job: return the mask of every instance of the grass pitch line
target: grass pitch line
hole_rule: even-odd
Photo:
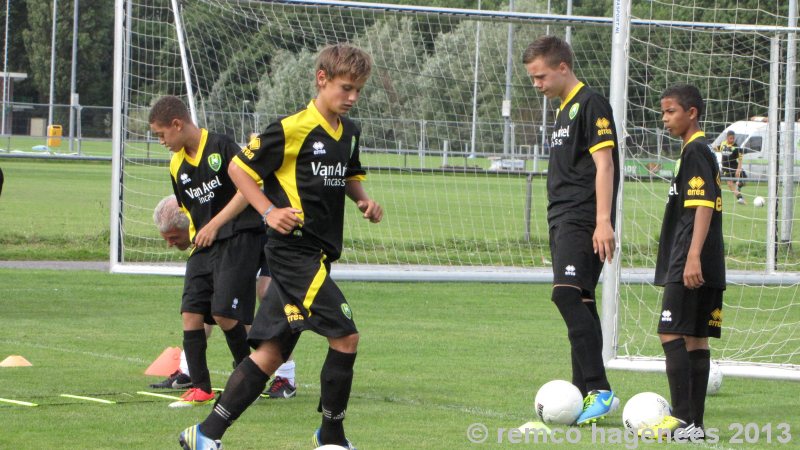
[[[155,397],[173,400],[181,400],[181,398],[177,396],[175,396],[164,394],[150,392],[144,391],[137,391],[137,394],[142,395]]]
[[[39,406],[38,404],[34,403],[16,400],[1,398],[0,397],[0,402],[2,402],[19,405],[23,406],[34,407]]]
[[[116,402],[109,400],[91,397],[74,395],[68,394],[60,394],[60,397],[90,401],[105,404],[116,404]]]

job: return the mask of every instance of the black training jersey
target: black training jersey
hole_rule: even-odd
[[[183,148],[172,155],[169,169],[174,193],[180,206],[189,218],[190,224],[190,238],[193,242],[197,231],[204,226],[230,202],[237,190],[233,182],[229,178],[227,170],[229,162],[241,149],[227,136],[209,132],[205,129],[201,129],[201,138],[197,153],[194,158],[189,157]],[[217,235],[217,239],[224,239],[239,231],[263,228],[260,216],[253,208],[249,206],[233,220],[221,227]]]
[[[264,182],[264,192],[277,208],[292,207],[303,211],[299,215],[303,221],[302,236],[315,239],[331,261],[338,259],[342,246],[345,187],[346,180],[363,180],[366,176],[359,159],[359,145],[360,131],[354,123],[342,116],[338,128],[334,131],[311,101],[304,110],[268,125],[266,131],[250,142],[233,160],[255,180]],[[270,233],[270,238],[282,238],[278,233]]]
[[[662,286],[668,283],[682,283],[686,261],[692,238],[696,208],[701,206],[713,209],[712,220],[701,253],[701,268],[705,286],[722,289],[726,287],[724,248],[722,232],[722,195],[719,168],[714,152],[707,142],[703,132],[697,132],[686,143],[676,164],[663,219],[655,275],[655,284]]]
[[[742,160],[742,154],[739,148],[734,144],[730,145],[726,142],[722,142],[719,147],[722,154],[722,160],[721,164],[724,169],[736,170],[738,166],[738,162]]]
[[[613,225],[615,218],[616,201],[620,175],[617,136],[612,112],[609,102],[594,90],[579,83],[562,102],[557,114],[553,132],[550,141],[550,154],[547,179],[548,207],[548,221],[551,226],[569,220],[596,223],[596,204],[595,187],[596,167],[591,154],[602,148],[611,147],[614,170],[611,219]]]

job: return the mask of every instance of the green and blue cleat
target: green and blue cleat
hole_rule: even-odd
[[[611,412],[614,405],[614,401],[615,397],[613,391],[599,390],[590,391],[584,400],[584,406],[582,412],[576,421],[577,425],[582,425],[595,422]]]

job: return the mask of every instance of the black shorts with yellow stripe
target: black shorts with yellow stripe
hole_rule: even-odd
[[[271,340],[278,340],[284,353],[287,357],[302,331],[309,330],[326,337],[337,338],[357,333],[351,309],[343,294],[330,276],[330,264],[325,255],[312,240],[299,236],[282,236],[278,238],[270,238],[266,246],[266,258],[272,274],[272,281],[265,296],[260,305],[248,336],[248,341],[253,348],[257,348],[260,342]]]

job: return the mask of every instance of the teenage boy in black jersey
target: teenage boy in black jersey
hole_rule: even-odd
[[[615,397],[607,379],[602,354],[602,331],[596,304],[595,291],[604,262],[611,261],[615,250],[614,221],[619,175],[617,134],[610,105],[604,97],[578,80],[573,71],[573,53],[569,44],[556,36],[543,36],[532,42],[524,52],[523,62],[534,86],[549,99],[557,98],[561,101],[550,142],[550,155],[547,180],[549,233],[554,275],[552,298],[565,322],[571,347],[572,381],[585,397],[583,411],[576,421],[579,425],[595,422],[615,408]]]
[[[228,176],[227,169],[230,161],[241,149],[228,137],[199,128],[194,124],[184,103],[178,97],[166,96],[158,100],[151,109],[149,119],[151,130],[172,153],[169,170],[175,196],[188,218],[190,239],[195,246],[187,262],[181,308],[184,334],[183,344],[193,386],[172,407],[182,407],[209,403],[214,399],[206,357],[207,344],[203,323],[217,323],[223,331],[236,365],[250,354],[243,318],[249,313],[243,310],[254,307],[256,293],[253,279],[259,267],[259,246],[264,232],[258,212],[249,207]]]
[[[315,79],[318,95],[302,111],[271,124],[235,158],[229,169],[232,178],[241,192],[262,216],[268,227],[269,240],[265,250],[273,278],[268,294],[260,306],[248,338],[255,351],[236,368],[212,412],[202,423],[188,428],[181,433],[180,441],[184,448],[191,450],[220,448],[222,435],[258,396],[269,377],[290,355],[302,331],[309,330],[326,337],[329,343],[328,354],[322,367],[319,410],[323,421],[312,437],[314,445],[332,444],[353,448],[345,435],[343,423],[350,394],[359,335],[349,306],[342,293],[330,277],[330,263],[341,255],[345,196],[356,202],[364,217],[374,223],[380,222],[383,214],[382,207],[368,197],[360,182],[366,177],[359,160],[360,129],[344,116],[355,103],[371,71],[371,58],[363,51],[346,43],[325,47],[317,58]],[[263,180],[264,190],[258,189],[258,180]]]
[[[698,123],[704,111],[704,102],[698,88],[690,85],[676,85],[665,90],[661,97],[662,119],[667,130],[672,135],[681,138],[683,145],[670,188],[661,231],[654,283],[664,288],[658,332],[666,358],[666,372],[671,395],[672,415],[650,429],[651,434],[684,433],[687,438],[703,437],[703,420],[710,359],[708,337],[719,338],[721,334],[722,302],[726,282],[722,228],[722,198],[719,169],[715,155]]]

